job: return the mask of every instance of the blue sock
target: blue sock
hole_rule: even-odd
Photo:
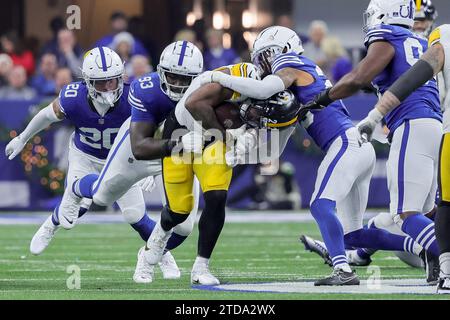
[[[136,230],[144,241],[148,240],[156,224],[155,220],[150,219],[148,215],[146,214],[145,213],[141,220],[134,224],[131,224],[131,225],[135,231]]]
[[[402,227],[402,231],[406,233],[418,243],[426,250],[431,252],[433,255],[438,256],[440,254],[436,239],[433,221],[421,214],[416,214],[407,217],[403,222]]]
[[[172,250],[176,248],[183,243],[187,236],[182,236],[178,234],[174,233],[172,233],[171,237],[170,237],[166,246],[166,250]]]
[[[316,199],[311,205],[311,212],[319,227],[323,239],[333,262],[333,266],[344,264],[347,264],[347,261],[344,244],[344,235],[342,226],[335,213],[336,204],[335,202],[327,199]]]
[[[54,210],[52,214],[52,222],[55,226],[59,226],[60,223],[59,222],[58,212],[59,208],[59,203],[58,205]]]
[[[345,244],[353,246],[360,248],[368,248],[381,250],[396,251],[404,251],[404,247],[405,243],[407,237],[399,235],[392,234],[384,230],[373,228],[368,229],[360,229],[349,233],[344,236]]]
[[[92,189],[92,188],[94,184],[97,180],[98,179],[98,175],[94,174],[89,174],[91,175],[87,175],[80,179],[74,182],[73,186],[73,190],[75,194],[81,197],[92,199],[93,198]]]
[[[358,248],[357,250],[357,254],[360,258],[367,259],[371,257],[377,250],[373,249],[363,248]]]

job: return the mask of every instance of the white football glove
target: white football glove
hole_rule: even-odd
[[[188,153],[192,152],[193,153],[201,154],[203,150],[204,141],[203,139],[203,135],[201,132],[195,131],[190,131],[190,132],[184,135],[181,140],[183,145],[183,151]]]
[[[237,138],[243,135],[246,131],[246,129],[247,125],[245,124],[240,127],[236,129],[230,129],[226,130],[227,135],[233,139],[233,140],[237,140]]]
[[[361,139],[363,143],[371,141],[372,135],[377,125],[382,119],[384,117],[382,113],[376,108],[375,108],[371,111],[370,111],[366,118],[359,122],[356,126],[361,136]]]
[[[23,149],[26,143],[26,141],[23,141],[19,135],[9,142],[5,149],[5,153],[9,160],[11,160],[15,158]]]
[[[233,168],[237,165],[239,164],[243,164],[245,161],[245,154],[239,154],[234,151],[236,150],[230,150],[225,153],[225,157],[226,163],[229,167]]]
[[[251,129],[244,132],[244,133],[237,137],[236,142],[235,149],[237,154],[242,155],[247,153],[251,150],[257,146],[258,139],[257,137],[257,133],[255,129]]]
[[[152,192],[154,189],[156,185],[155,180],[153,176],[148,176],[148,177],[141,180],[138,184],[141,189],[146,192]]]

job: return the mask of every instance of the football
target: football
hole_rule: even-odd
[[[235,103],[229,102],[224,102],[215,107],[215,111],[218,121],[222,124],[225,129],[235,129],[240,127],[244,124],[240,116],[239,105]]]

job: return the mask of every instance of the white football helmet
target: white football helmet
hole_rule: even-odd
[[[106,47],[97,47],[85,53],[82,69],[82,76],[87,85],[90,98],[94,101],[105,106],[107,105],[112,106],[119,100],[123,92],[123,83],[124,65],[119,55],[114,51]],[[116,79],[118,80],[117,88],[113,90],[104,92],[97,90],[95,85],[97,81],[106,81]]]
[[[270,71],[268,69],[277,55],[293,52],[301,55],[304,51],[301,39],[299,37],[296,32],[288,28],[280,26],[273,26],[265,29],[259,33],[253,45],[253,49],[251,55],[252,62],[261,69],[262,76]]]
[[[157,71],[160,77],[160,83],[162,91],[172,100],[177,101],[181,100],[184,94],[189,87],[193,79],[203,72],[203,56],[201,52],[193,43],[186,41],[176,41],[165,48],[161,55],[159,63],[157,67]]]
[[[367,9],[363,14],[364,22],[363,30],[365,33],[374,26],[382,24],[387,24],[391,25],[393,24],[402,25],[412,29],[414,24],[415,4],[415,0],[371,0]]]

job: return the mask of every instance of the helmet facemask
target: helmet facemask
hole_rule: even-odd
[[[90,98],[95,102],[103,106],[113,107],[118,100],[119,100],[123,93],[124,82],[123,79],[122,74],[121,74],[114,77],[98,79],[92,79],[84,75],[84,79],[87,85]],[[112,90],[105,91],[97,89],[99,85],[100,86],[104,86],[106,82],[117,79],[117,87]]]
[[[240,116],[243,121],[249,126],[256,129],[263,129],[268,128],[268,123],[269,123],[268,119],[266,115],[268,111],[267,109],[267,105],[263,103],[259,103],[256,101],[248,100],[240,105]]]
[[[198,76],[198,74],[188,74],[167,69],[160,65],[158,65],[157,70],[160,77],[160,83],[161,89],[171,100],[176,101],[181,100],[183,96],[189,87],[194,78]]]
[[[376,16],[378,14],[374,8],[373,7],[369,7],[363,14],[363,32],[366,33],[370,30],[369,29],[376,25],[381,23],[384,16],[384,14],[380,14]]]
[[[279,46],[269,46],[271,47],[266,47],[252,53],[252,63],[258,67],[260,71],[261,79],[268,75],[272,73],[272,64],[276,57],[288,51],[286,49]]]

